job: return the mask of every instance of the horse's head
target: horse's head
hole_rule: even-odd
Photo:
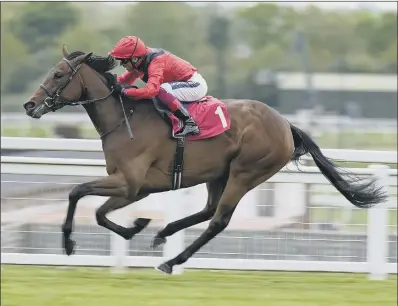
[[[93,53],[83,53],[76,56],[76,53],[69,54],[64,45],[62,50],[64,58],[49,72],[44,81],[27,102],[23,104],[27,115],[33,118],[39,119],[43,115],[51,111],[55,111],[65,106],[67,101],[77,101],[84,95],[85,87],[81,76],[79,72],[83,64]]]

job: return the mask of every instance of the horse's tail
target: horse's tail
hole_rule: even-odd
[[[367,180],[356,176],[352,173],[342,169],[332,162],[329,158],[325,157],[317,145],[308,134],[291,124],[291,129],[293,136],[295,148],[292,158],[292,161],[297,165],[301,156],[309,154],[311,155],[315,163],[322,173],[344,197],[354,205],[360,208],[367,208],[384,201],[388,198],[387,194],[382,187],[377,187],[375,179]]]

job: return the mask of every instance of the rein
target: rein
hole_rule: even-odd
[[[65,58],[62,59],[68,64],[72,71],[72,72],[65,84],[62,85],[58,88],[52,93],[41,83],[40,86],[48,96],[44,101],[45,106],[54,112],[59,109],[65,106],[72,106],[81,105],[81,106],[93,103],[104,100],[111,96],[115,89],[111,89],[109,94],[103,97],[94,99],[86,100],[70,101],[64,100],[60,100],[62,92],[72,80],[76,74],[80,78],[80,82],[83,88],[83,92],[82,96],[85,96],[87,89],[83,81],[82,77],[78,73],[83,64],[79,64],[75,69],[70,61]],[[131,140],[134,139],[128,119],[132,116],[133,112],[131,109],[128,116],[127,115],[124,107],[123,100],[121,94],[119,94],[119,99],[123,113],[124,119],[120,123],[110,130],[101,134],[99,130],[95,124],[94,125],[101,139],[115,130],[121,125],[125,123]]]

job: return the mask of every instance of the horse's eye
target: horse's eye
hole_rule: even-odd
[[[62,77],[62,74],[60,72],[56,72],[54,75],[54,79],[58,79]]]

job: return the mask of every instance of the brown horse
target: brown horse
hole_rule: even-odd
[[[63,52],[64,57],[50,72],[44,81],[24,106],[27,115],[37,119],[50,111],[55,111],[67,105],[83,105],[100,136],[106,163],[107,177],[76,186],[69,194],[69,204],[66,218],[62,227],[63,235],[63,246],[67,255],[72,255],[75,243],[71,238],[74,214],[78,200],[87,195],[110,197],[96,212],[97,223],[129,240],[145,228],[151,220],[144,218],[135,219],[133,227],[126,228],[112,222],[105,216],[110,212],[121,208],[146,197],[152,193],[172,190],[172,166],[177,141],[170,136],[170,126],[159,114],[151,100],[121,101],[112,94],[109,72],[117,64],[113,58],[96,56],[78,51],[69,54],[64,47]],[[165,243],[167,237],[183,229],[211,219],[208,227],[203,234],[180,254],[157,267],[161,272],[172,273],[173,266],[184,263],[204,245],[226,228],[241,198],[249,191],[270,178],[291,161],[297,162],[305,154],[310,154],[321,171],[340,193],[357,207],[367,208],[386,199],[386,195],[382,189],[376,186],[373,180],[365,181],[343,172],[320,152],[319,148],[307,134],[291,124],[276,111],[262,102],[250,100],[224,100],[232,122],[230,129],[217,137],[195,141],[187,141],[184,156],[184,168],[181,189],[203,183],[207,183],[208,195],[207,204],[202,211],[171,223],[157,233],[152,244],[153,248]],[[134,139],[129,138],[127,121],[134,132]],[[126,115],[124,107],[131,110]]]

